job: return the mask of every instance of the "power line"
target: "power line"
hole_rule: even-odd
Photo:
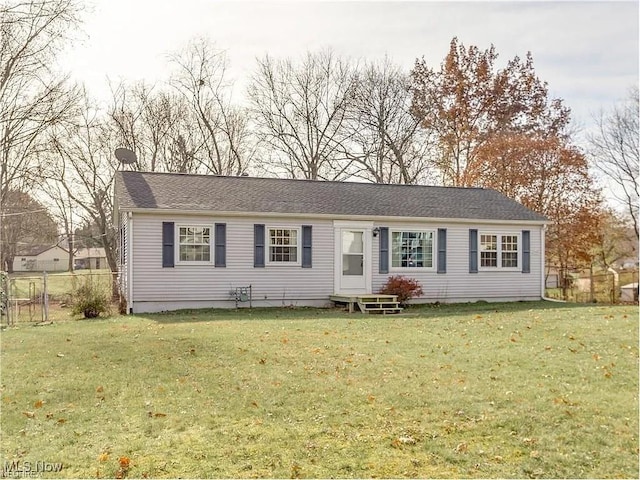
[[[47,209],[40,209],[36,210],[23,212],[9,213],[4,213],[0,214],[0,217],[7,217],[23,215],[28,215],[28,214],[41,212],[48,211]]]

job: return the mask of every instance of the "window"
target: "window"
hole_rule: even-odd
[[[268,228],[268,238],[269,254],[268,259],[269,263],[290,264],[295,264],[299,263],[298,254],[299,247],[298,243],[300,237],[298,229],[290,228]]]
[[[391,268],[433,268],[434,231],[392,231],[391,238]]]
[[[200,263],[211,262],[211,227],[207,226],[178,226],[178,262],[191,262]]]
[[[502,235],[502,268],[518,268],[518,237],[515,235]]]
[[[519,259],[518,261],[519,254],[518,247],[519,239],[519,235],[497,234],[480,234],[480,268],[518,268]]]
[[[498,253],[497,239],[497,235],[488,235],[482,234],[480,241],[480,267],[497,267]]]

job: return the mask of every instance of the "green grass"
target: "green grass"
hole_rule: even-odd
[[[42,327],[22,325],[2,332],[2,437],[0,445],[3,460],[63,462],[61,477],[110,477],[125,473],[132,477],[287,477],[592,478],[638,478],[638,307],[570,306],[542,303],[484,304],[414,308],[399,316],[367,316],[331,310],[297,309],[184,312],[64,322]],[[120,457],[130,458],[130,470],[118,472]]]

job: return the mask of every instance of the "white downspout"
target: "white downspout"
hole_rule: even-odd
[[[133,270],[132,266],[133,256],[133,221],[132,212],[128,212],[127,229],[127,237],[128,247],[126,252],[127,256],[126,262],[127,262],[127,298],[127,303],[128,313],[133,313]]]

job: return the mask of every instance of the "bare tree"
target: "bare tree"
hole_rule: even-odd
[[[120,145],[132,150],[136,153],[137,161],[133,168],[146,171],[170,171],[191,172],[196,170],[195,155],[201,148],[201,140],[189,132],[193,130],[189,124],[190,118],[189,106],[181,95],[140,82],[130,87],[123,83],[112,89],[112,102],[108,110],[109,124],[113,130]]]
[[[13,271],[13,264],[14,258],[20,249],[21,245],[44,244],[51,245],[56,241],[57,233],[57,227],[55,222],[45,206],[27,193],[17,190],[8,190],[4,199],[2,224],[0,230],[3,248],[0,254],[0,270]]]
[[[68,78],[54,71],[55,57],[80,22],[79,15],[82,5],[76,0],[27,0],[7,2],[0,9],[0,88],[0,204],[10,189],[24,190],[37,180],[40,170],[39,159],[44,149],[43,142],[45,132],[54,125],[67,119],[73,107],[77,91],[68,84]]]
[[[410,78],[386,57],[382,62],[368,65],[357,73],[352,99],[349,103],[347,125],[350,133],[348,142],[345,146],[345,155],[353,160],[353,165],[359,167],[353,176],[359,176],[377,183],[396,183],[413,184],[423,182],[429,177],[429,155],[432,151],[433,145],[428,132],[420,127],[420,121],[411,114]]]
[[[117,161],[113,155],[114,143],[111,133],[98,111],[93,105],[85,92],[83,96],[80,111],[75,124],[60,126],[50,137],[50,144],[53,160],[47,170],[48,180],[58,182],[67,197],[79,208],[78,212],[86,224],[96,225],[101,243],[104,248],[109,267],[113,272],[117,271],[116,238],[116,230],[112,223],[113,207],[113,184]]]
[[[317,53],[308,53],[298,65],[289,60],[275,60],[268,56],[258,61],[258,68],[251,80],[248,91],[252,104],[253,117],[256,123],[258,137],[272,152],[271,165],[291,178],[324,179],[334,180],[346,177],[349,162],[344,153],[344,146],[348,138],[348,132],[345,127],[348,106],[353,96],[353,89],[355,84],[354,69],[346,60],[336,57],[330,50]]]
[[[60,182],[44,180],[41,185],[40,194],[46,198],[52,216],[57,225],[62,228],[62,234],[66,241],[66,245],[68,252],[68,271],[74,272],[74,259],[76,246],[74,240],[74,221],[72,202],[66,192],[65,188]]]
[[[627,99],[624,104],[614,106],[608,113],[601,113],[597,119],[598,129],[597,133],[589,136],[593,164],[611,183],[611,192],[622,205],[629,216],[637,239],[639,238],[638,214],[640,153],[639,136],[639,129],[640,105],[638,87],[634,86],[629,92]]]
[[[5,242],[10,229],[15,236],[19,231],[6,222],[6,215],[11,207],[10,192],[29,192],[41,177],[41,159],[45,134],[53,126],[67,119],[73,107],[76,94],[74,87],[68,85],[68,78],[54,71],[55,57],[79,23],[80,5],[74,0],[26,0],[22,1],[9,1],[0,5],[0,254],[6,267],[5,250],[10,255],[12,246]]]
[[[137,170],[149,170],[149,165],[145,157],[143,122],[142,118],[144,107],[144,99],[140,101],[140,95],[136,95],[135,90],[135,86],[130,88],[126,83],[122,82],[115,86],[110,83],[111,91],[111,103],[108,108],[109,126],[117,139],[119,146],[126,148],[132,151],[136,154],[136,163],[133,168]],[[140,85],[140,90],[146,93],[147,89],[144,83]]]
[[[194,157],[198,162],[200,171],[221,175],[239,175],[245,172],[251,160],[253,150],[247,124],[248,120],[243,110],[231,104],[231,85],[226,77],[227,61],[225,52],[217,49],[206,39],[196,39],[188,44],[186,48],[179,52],[170,56],[170,62],[176,68],[170,83],[189,103],[191,113],[190,117],[195,124],[200,135],[200,144]],[[182,134],[181,143],[173,146],[180,149],[187,139]]]

